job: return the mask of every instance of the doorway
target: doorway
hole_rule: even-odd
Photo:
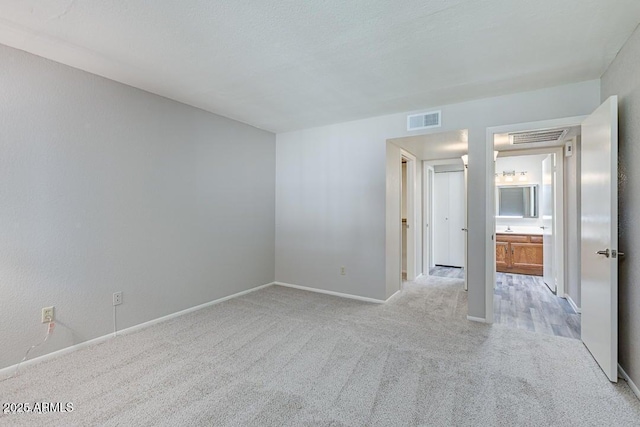
[[[566,223],[580,222],[580,230],[570,229],[567,234],[577,240],[580,261],[578,267],[572,262],[567,270],[579,271],[578,282],[581,306],[581,339],[610,381],[617,382],[617,337],[618,329],[617,306],[618,266],[619,258],[617,219],[617,192],[618,99],[613,95],[588,116],[553,120],[543,122],[487,128],[487,149],[494,149],[496,134],[508,132],[522,132],[531,129],[555,129],[559,127],[576,126],[580,128],[580,164],[575,187],[580,186],[578,206],[579,214],[574,220],[568,219]],[[486,232],[495,241],[486,244],[494,249],[486,252],[485,319],[490,322],[494,319],[493,296],[496,272],[491,266],[496,262],[495,222],[487,221]],[[495,164],[486,157],[487,170],[495,174]],[[491,182],[486,182],[489,197],[495,197]],[[573,158],[572,147],[565,146],[565,156]],[[561,199],[568,204],[568,198]],[[569,243],[567,250],[573,248]],[[556,255],[553,259],[561,259]]]
[[[465,291],[466,289],[466,229],[466,167],[462,158],[457,159],[427,160],[423,161],[425,182],[424,212],[428,220],[429,227],[425,227],[425,254],[426,274],[442,277],[465,279]]]
[[[494,322],[534,332],[576,339],[580,339],[580,313],[568,302],[569,296],[565,290],[567,257],[565,248],[569,239],[565,229],[565,219],[575,220],[578,212],[566,212],[565,194],[577,191],[577,182],[565,178],[565,159],[563,147],[566,143],[575,146],[579,136],[579,128],[565,128],[554,141],[548,141],[548,148],[529,149],[523,148],[501,151],[495,162],[495,285],[493,293]],[[506,135],[496,135],[497,140],[504,139]],[[495,148],[505,148],[497,143]]]
[[[437,174],[458,173],[458,178],[465,177],[456,181],[461,205],[453,208],[452,216],[457,215],[463,219],[457,226],[457,250],[451,250],[459,255],[454,264],[461,269],[466,266],[466,179],[462,157],[467,151],[467,130],[447,132],[421,135],[391,139],[387,141],[387,236],[386,245],[387,267],[387,295],[389,296],[401,289],[403,280],[414,281],[430,274],[430,269],[435,267],[434,256],[443,249],[434,246],[434,187]],[[448,166],[455,165],[456,171],[444,169]]]

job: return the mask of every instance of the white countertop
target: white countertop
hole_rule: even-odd
[[[501,225],[496,227],[496,234],[511,234],[534,235],[542,235],[542,228],[535,226],[510,226],[511,231],[507,232],[507,226]]]

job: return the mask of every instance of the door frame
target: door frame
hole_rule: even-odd
[[[486,128],[486,154],[485,158],[486,166],[486,192],[488,201],[487,206],[485,230],[486,240],[485,273],[485,323],[493,323],[494,315],[493,305],[494,301],[494,289],[496,281],[495,237],[496,233],[495,226],[495,162],[493,154],[494,148],[494,138],[495,134],[550,128],[580,126],[587,116],[576,116],[572,117],[491,127]],[[561,233],[557,232],[556,243],[561,240],[562,246],[557,247],[560,254],[564,254],[564,207],[562,214],[555,215],[561,224]],[[563,147],[557,147],[556,165],[563,166]],[[558,186],[562,194],[556,196],[561,202],[564,198],[564,172]],[[564,256],[562,256],[562,274],[555,275],[562,278],[562,297],[566,296],[564,290]],[[526,150],[534,154],[550,153],[551,148]],[[520,153],[525,150],[513,150]],[[499,154],[508,153],[508,151],[503,151]],[[561,288],[558,283],[558,294]]]
[[[430,165],[427,161],[423,161],[423,236],[423,265],[422,274],[427,275],[428,277],[431,268],[435,266],[433,254],[433,234],[432,230],[433,216],[433,211],[434,199],[433,201],[435,172],[433,165]]]
[[[554,239],[553,243],[554,249],[554,260],[557,268],[554,274],[554,278],[556,286],[556,296],[565,297],[566,293],[566,285],[565,280],[567,267],[564,260],[565,248],[565,215],[566,209],[564,205],[564,183],[565,179],[564,162],[564,146],[561,147],[556,147],[533,149],[523,149],[506,151],[502,151],[498,157],[515,157],[531,155],[550,154],[555,154],[554,162],[553,194],[554,214],[553,221]]]
[[[407,233],[406,231],[407,240],[406,244],[407,250],[407,262],[406,281],[413,281],[420,273],[417,268],[416,256],[417,250],[416,245],[422,240],[417,236],[418,228],[416,224],[416,189],[416,180],[417,169],[416,165],[417,159],[413,154],[401,148],[400,150],[401,156],[400,162],[402,168],[402,160],[406,161],[407,206],[406,211],[407,216],[406,221]],[[399,231],[401,232],[400,239],[400,275],[402,284],[402,224]],[[401,191],[401,199],[400,210],[402,210],[402,179],[400,179]],[[402,213],[400,216],[402,221]]]
[[[423,160],[423,214],[424,218],[423,237],[424,241],[423,246],[423,270],[425,275],[429,275],[430,268],[434,267],[435,263],[433,253],[435,247],[433,231],[434,185],[435,173],[434,166],[450,165],[458,163],[462,163],[464,178],[464,228],[466,229],[468,225],[468,190],[467,179],[468,169],[460,156],[455,158],[433,160]],[[468,291],[468,233],[466,233],[464,242],[464,289]]]

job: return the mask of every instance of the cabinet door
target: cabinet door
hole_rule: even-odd
[[[511,261],[512,271],[523,274],[541,275],[543,266],[543,254],[542,245],[529,243],[511,243]]]
[[[496,242],[496,271],[503,272],[507,271],[509,267],[510,256],[509,251],[510,251],[509,247],[509,243],[505,242]]]

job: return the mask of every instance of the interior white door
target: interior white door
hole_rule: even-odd
[[[465,227],[464,184],[464,174],[461,170],[460,172],[451,172],[447,173],[449,177],[449,237],[450,241],[449,246],[449,265],[459,267],[464,266],[465,261],[464,257],[465,251],[465,234],[463,230]]]
[[[463,199],[464,203],[464,226],[463,230],[464,246],[464,288],[466,292],[468,289],[468,276],[467,272],[468,252],[468,212],[467,197],[468,175],[468,170],[465,164],[464,175]]]
[[[540,198],[540,214],[542,219],[543,243],[543,279],[551,291],[555,293],[557,291],[554,270],[554,232],[553,223],[554,207],[553,158],[551,153],[542,161],[542,182]]]
[[[447,173],[434,173],[434,225],[433,229],[434,239],[434,254],[433,258],[436,265],[450,265],[448,260],[449,254],[449,202],[449,181]]]
[[[462,171],[455,172],[443,172],[435,174],[434,223],[434,259],[436,265],[461,267],[465,265],[464,253],[465,237],[463,229],[465,225],[464,206],[464,175]]]
[[[423,211],[424,215],[423,240],[423,262],[425,274],[428,274],[431,268],[434,267],[433,254],[433,236],[432,232],[433,228],[433,198],[434,176],[434,168],[424,162],[423,167]]]
[[[581,220],[581,283],[582,325],[581,330],[582,340],[611,382],[617,382],[617,365],[618,329],[617,321],[618,291],[617,202],[618,101],[615,95],[604,103],[582,123]]]

